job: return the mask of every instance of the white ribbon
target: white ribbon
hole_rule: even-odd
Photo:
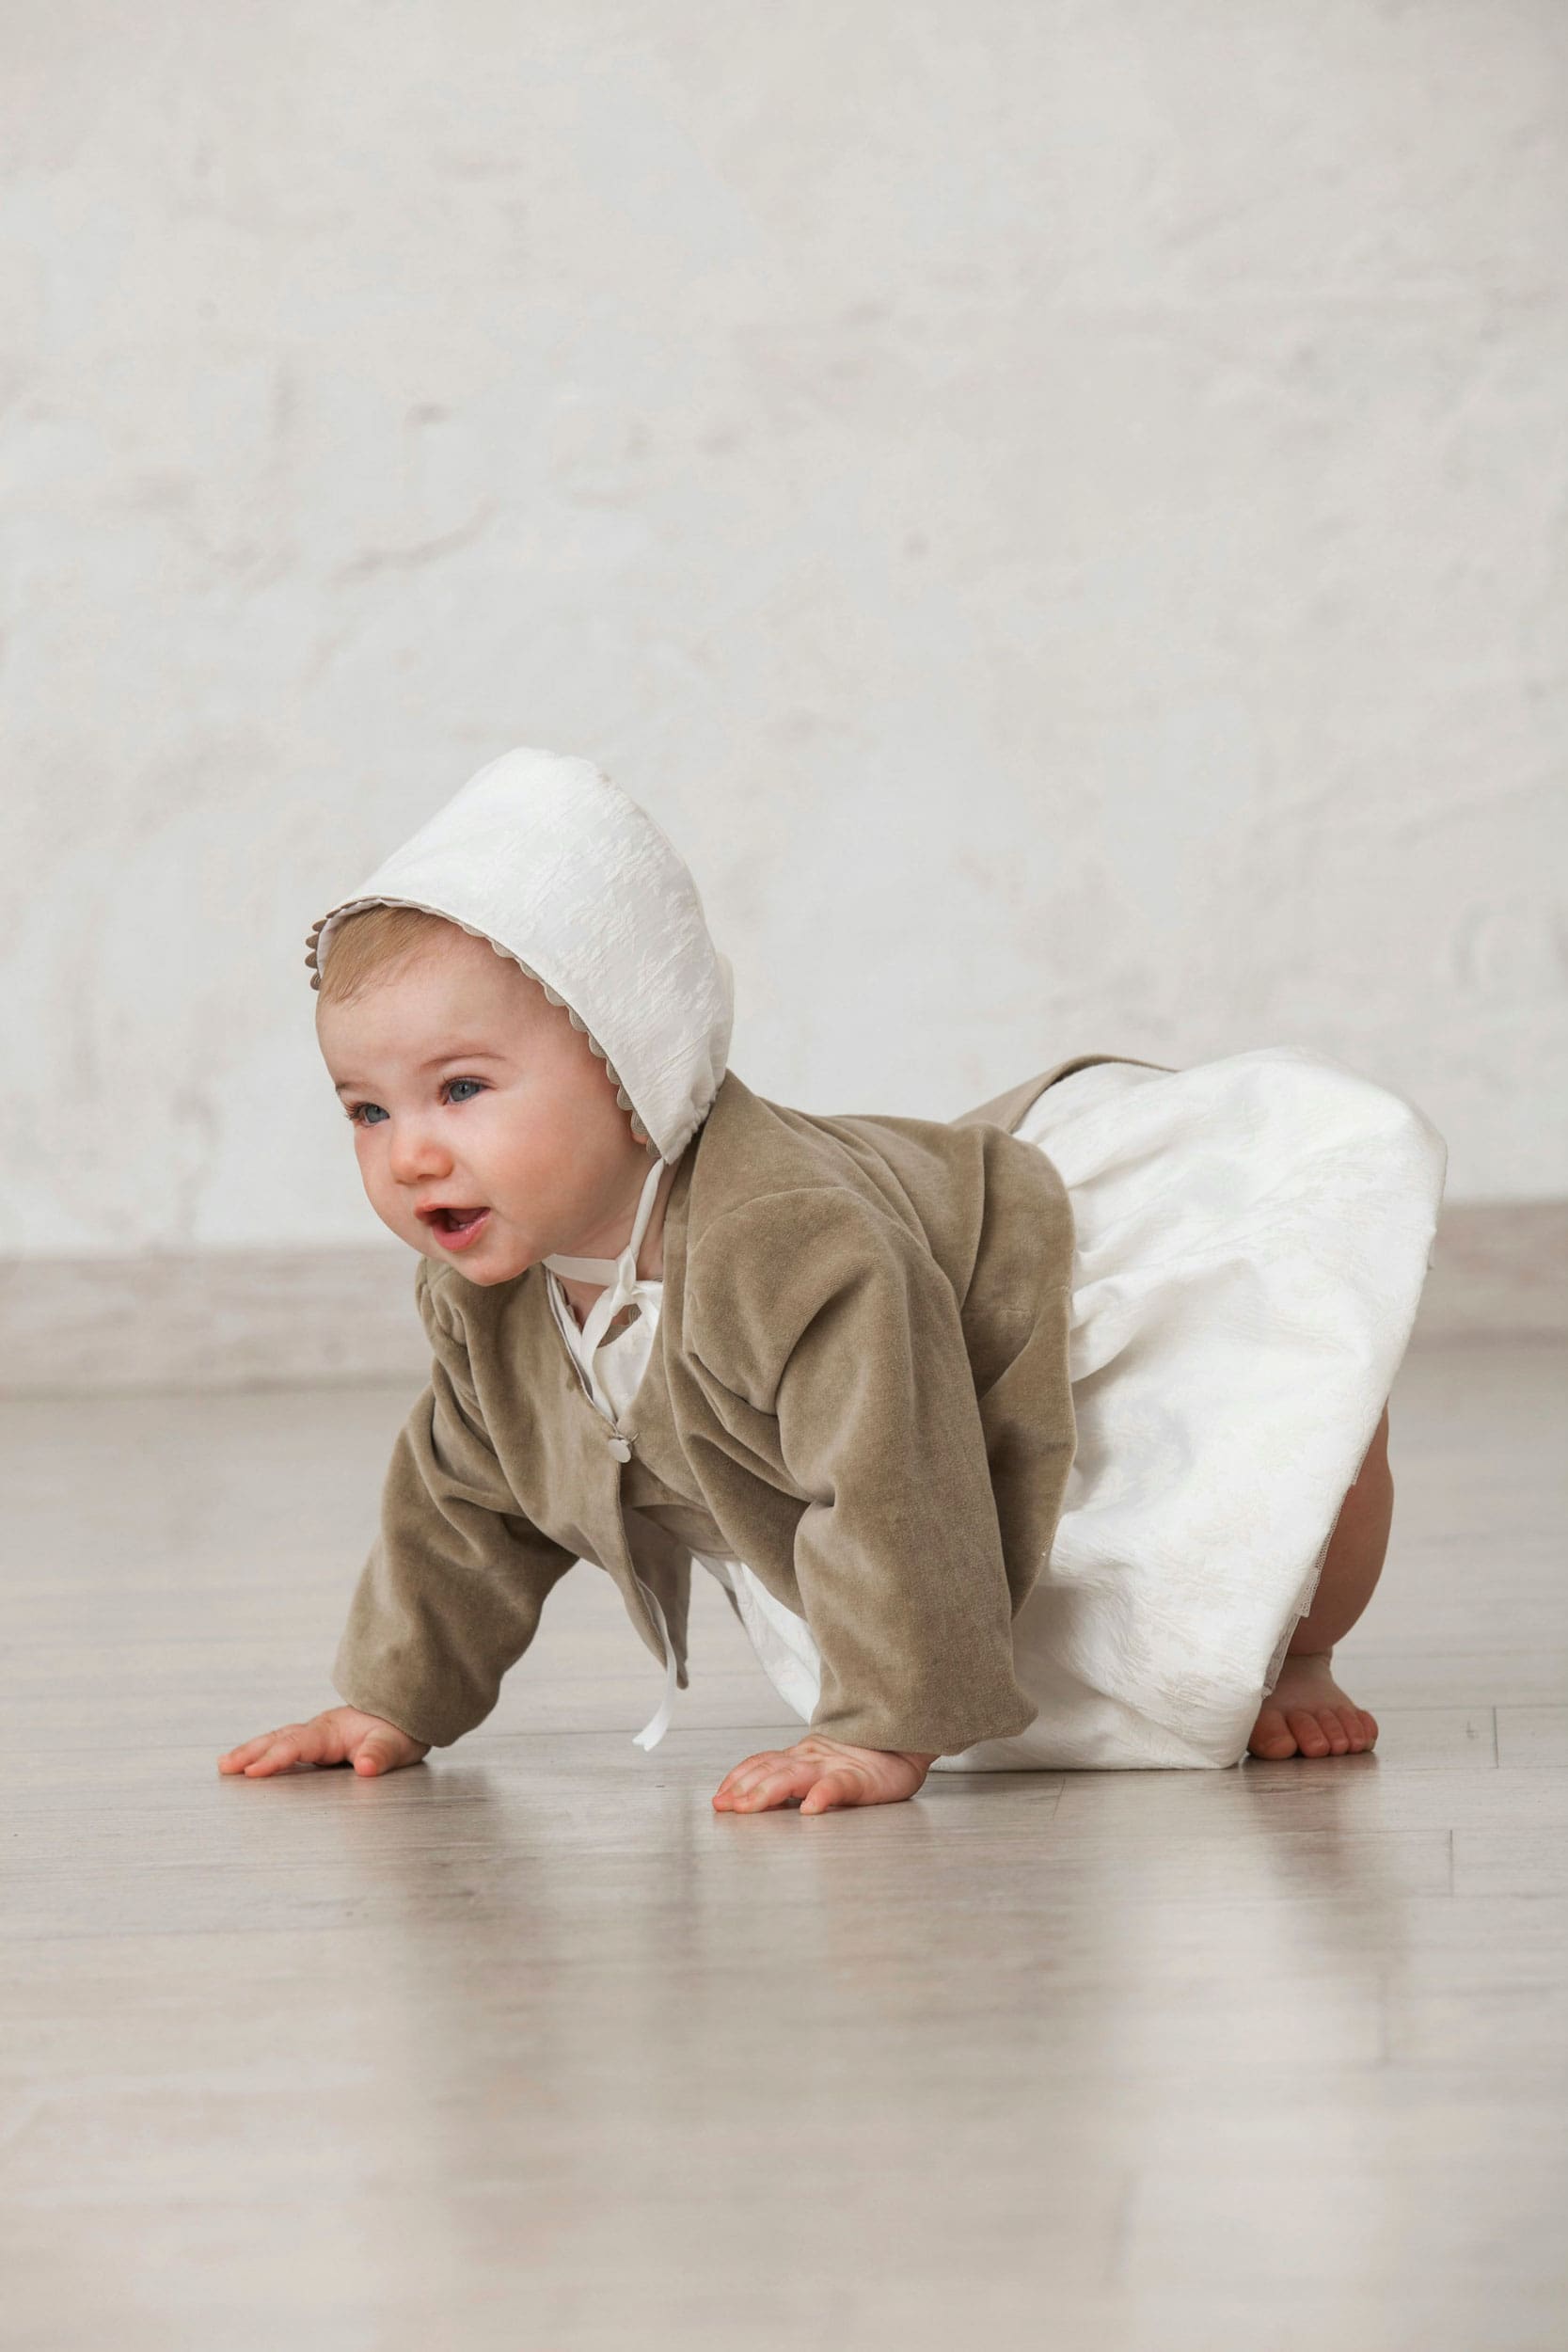
[[[659,1159],[651,1166],[641,1197],[630,1238],[616,1259],[594,1258],[551,1254],[543,1261],[548,1268],[570,1279],[606,1284],[582,1327],[582,1348],[590,1362],[611,1319],[628,1302],[655,1292],[638,1277],[637,1256],[651,1216],[658,1183],[669,1163]]]
[[[614,1260],[551,1254],[543,1263],[559,1276],[607,1285],[593,1307],[581,1333],[581,1354],[596,1403],[617,1433],[610,1445],[619,1460],[629,1459],[630,1448],[619,1435],[614,1415],[594,1375],[593,1359],[610,1320],[631,1301],[662,1296],[662,1282],[639,1279],[636,1259],[652,1213],[657,1184],[669,1162],[659,1159],[650,1168],[640,1200],[629,1242]],[[677,1683],[677,1661],[658,1597],[637,1580],[657,1618],[665,1652],[665,1685],[663,1698],[654,1717],[632,1740],[648,1752],[663,1739],[671,1722]]]
[[[656,1595],[639,1580],[640,1586],[657,1617],[666,1654],[664,1692],[660,1705],[655,1715],[640,1733],[633,1735],[633,1742],[648,1753],[661,1740],[670,1725],[677,1684],[677,1664],[662,1608]]]

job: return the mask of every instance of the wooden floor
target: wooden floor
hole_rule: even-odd
[[[377,1785],[333,1772],[257,1784],[217,1777],[220,1747],[331,1700],[325,1675],[406,1391],[11,1402],[0,1408],[6,1523],[0,2271],[7,2352],[327,2352],[426,2344],[437,2352],[1512,2352],[1563,2344],[1568,1896],[1564,1351],[1539,1343],[1410,1354],[1392,1399],[1395,1533],[1384,1590],[1340,1660],[1384,1727],[1375,1756],[1202,1773],[934,1776],[911,1804],[819,1818],[714,1816],[710,1791],[741,1755],[794,1735],[715,1587],[699,1581],[691,1689],[651,1757],[631,1745],[660,1685],[606,1579],[581,1566],[560,1591],[491,1724],[426,1766]]]

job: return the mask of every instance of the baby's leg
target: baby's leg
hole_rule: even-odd
[[[1376,1741],[1377,1724],[1370,1714],[1354,1706],[1332,1677],[1332,1646],[1360,1617],[1379,1579],[1386,1553],[1393,1508],[1393,1483],[1387,1456],[1388,1417],[1386,1405],[1354,1486],[1346,1492],[1309,1612],[1297,1625],[1276,1684],[1260,1709],[1247,1746],[1252,1754],[1274,1761],[1298,1753],[1310,1757],[1363,1752]]]

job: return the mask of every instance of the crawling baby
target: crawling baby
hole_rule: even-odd
[[[1331,1676],[1331,1644],[1366,1604],[1388,1533],[1386,1387],[1408,1334],[1441,1185],[1419,1113],[1323,1059],[1271,1048],[1182,1073],[1119,1056],[1081,1054],[955,1120],[805,1113],[756,1095],[727,1067],[734,990],[689,870],[648,815],[588,761],[524,748],[492,761],[309,934],[318,1039],[376,1216],[419,1255],[414,1293],[432,1352],[430,1378],[398,1435],[332,1677],[344,1704],[241,1742],[219,1770],[258,1779],[299,1766],[346,1765],[368,1777],[413,1764],[485,1719],[561,1577],[581,1563],[608,1572],[665,1677],[662,1705],[637,1742],[655,1746],[684,1687],[691,1567],[716,1576],[804,1736],[737,1762],[712,1796],[716,1810],[827,1809],[910,1798],[932,1770],[1233,1764],[1242,1758],[1360,1755],[1378,1729]],[[1267,1122],[1342,1138],[1345,1169],[1379,1172],[1360,1209],[1381,1277],[1359,1381],[1295,1449],[1245,1420],[1246,1366],[1237,1355],[1236,1411],[1188,1456],[1212,1482],[1234,1473],[1236,1446],[1268,1450],[1275,1526],[1233,1577],[1180,1524],[1222,1525],[1200,1484],[1151,1493],[1145,1534],[1127,1515],[1128,1471],[1110,1440],[1116,1382],[1073,1385],[1090,1330],[1073,1271],[1097,1205],[1089,1173],[1069,1197],[1070,1123],[1042,1148],[1040,1115],[1089,1082],[1155,1102],[1191,1079],[1212,1087],[1208,1126],[1266,1139]],[[1130,1128],[1129,1165],[1160,1167],[1163,1266],[1176,1265],[1182,1134],[1199,1131],[1178,1101],[1163,1164]],[[1122,1581],[1079,1568],[1098,1502],[1117,1493]],[[1322,1183],[1296,1190],[1326,1233],[1347,1214],[1327,1162]],[[1252,1229],[1192,1187],[1260,1279]],[[1168,1302],[1153,1302],[1150,1344],[1193,1344]],[[1259,1227],[1276,1251],[1317,1245],[1291,1237],[1272,1195]],[[1128,1347],[1121,1393],[1152,1359]],[[1200,1232],[1194,1263],[1212,1271],[1213,1233]],[[1063,1507],[1084,1437],[1077,1513]]]
[[[502,1460],[537,1432],[541,1404],[507,1380],[494,1338],[481,1365],[460,1345],[458,1311],[436,1303],[443,1287],[491,1294],[516,1283],[555,1251],[615,1260],[639,1220],[638,1285],[660,1283],[664,1216],[679,1162],[650,1162],[588,1037],[528,974],[448,920],[404,907],[364,911],[346,924],[323,985],[317,1022],[321,1050],[350,1122],[365,1190],[382,1221],[429,1260],[435,1279],[420,1293],[438,1356],[432,1387],[400,1444],[389,1481],[388,1524],[362,1586],[340,1664],[340,1686],[358,1700],[244,1742],[222,1758],[220,1770],[260,1778],[298,1764],[346,1764],[370,1776],[419,1762],[434,1740],[452,1738],[459,1692],[493,1696],[492,1678],[519,1654],[546,1591],[574,1556],[524,1523]],[[726,1776],[713,1801],[721,1811],[800,1799],[803,1811],[911,1795],[931,1758],[812,1736],[785,1753],[749,1757]],[[598,1411],[568,1371],[556,1332],[540,1320],[541,1349],[517,1359],[562,1407]],[[579,1331],[608,1292],[569,1275],[552,1275]],[[547,1518],[563,1532],[589,1498],[562,1491]],[[600,1441],[586,1466],[603,1482],[616,1467]],[[483,1436],[486,1408],[508,1417],[499,1446]],[[635,1298],[604,1323],[605,1338],[642,1310]]]

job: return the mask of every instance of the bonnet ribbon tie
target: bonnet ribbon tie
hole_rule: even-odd
[[[660,1158],[650,1168],[641,1197],[630,1238],[616,1259],[607,1259],[551,1254],[543,1263],[555,1273],[584,1281],[607,1283],[582,1328],[582,1349],[593,1386],[592,1359],[612,1317],[629,1301],[662,1295],[662,1283],[638,1278],[636,1259],[650,1218],[658,1183],[668,1163]],[[657,1622],[665,1655],[665,1687],[660,1706],[643,1730],[633,1736],[634,1743],[649,1752],[662,1740],[670,1724],[677,1684],[677,1661],[659,1599],[645,1586],[641,1586]],[[619,1436],[611,1443],[618,1459],[629,1459],[630,1448]]]
[[[642,1730],[633,1736],[633,1742],[648,1753],[661,1740],[670,1725],[677,1685],[677,1666],[675,1653],[668,1632],[664,1613],[656,1594],[644,1584],[642,1590],[657,1618],[665,1650],[665,1683],[661,1702],[656,1713]]]
[[[595,1258],[551,1254],[543,1261],[548,1268],[572,1279],[607,1284],[590,1313],[582,1331],[583,1352],[592,1359],[610,1321],[623,1307],[652,1288],[641,1281],[637,1273],[637,1256],[651,1216],[657,1187],[668,1163],[660,1158],[651,1166],[641,1197],[630,1239],[616,1258]]]

